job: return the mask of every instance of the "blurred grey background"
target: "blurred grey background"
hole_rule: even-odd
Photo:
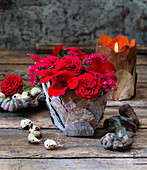
[[[116,36],[121,34],[126,36],[130,39],[135,38],[137,43],[143,44],[147,44],[147,0],[0,0],[0,49],[31,49],[35,48],[35,44],[39,42],[42,43],[86,43],[95,43],[97,38],[102,34],[107,34],[113,38]]]

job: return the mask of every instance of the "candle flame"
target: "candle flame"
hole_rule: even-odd
[[[118,52],[118,43],[116,42],[114,46],[114,51],[117,52]]]

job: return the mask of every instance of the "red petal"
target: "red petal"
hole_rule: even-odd
[[[52,51],[53,55],[57,56],[59,53],[63,46],[65,46],[65,44],[63,44],[56,46]]]
[[[110,62],[106,62],[105,64],[104,62],[100,70],[101,73],[105,73],[111,71],[115,71],[114,65]]]
[[[60,80],[67,82],[70,78],[75,76],[76,74],[73,72],[68,71],[64,70],[65,71],[59,71],[56,75],[55,81],[62,81]]]
[[[26,54],[29,56],[35,61],[37,62],[41,60],[42,58],[37,56],[33,54]]]
[[[64,95],[66,90],[68,87],[64,87],[60,84],[54,84],[50,86],[48,91],[50,91],[48,93],[50,97],[56,96],[55,97],[62,95]]]
[[[56,72],[61,69],[64,65],[64,61],[63,60],[59,60],[61,61],[56,65],[55,69],[55,73]]]
[[[105,74],[97,73],[97,76],[101,78],[105,78],[106,80],[107,76]]]
[[[100,71],[101,69],[101,68],[103,65],[104,64],[101,58],[97,57],[93,58],[92,59],[92,66],[96,72],[102,72]]]
[[[81,52],[77,47],[67,47],[63,50],[70,50],[66,53],[72,55],[73,56],[77,55],[80,51]]]
[[[74,51],[78,51],[80,50],[76,47],[67,47],[63,50],[70,50]]]
[[[92,58],[92,67],[95,69],[89,68],[91,67],[86,67],[85,70],[88,71],[88,72],[93,74],[94,71],[98,73],[105,73],[110,71],[114,71],[115,70],[114,66],[111,62],[107,62],[107,60],[104,64],[101,58],[97,57],[94,58]]]
[[[37,73],[37,75],[42,76],[53,76],[55,74],[55,70],[53,69],[46,69],[44,70],[43,70]]]
[[[98,73],[91,67],[87,66],[86,68],[85,66],[85,69],[88,73],[93,74]]]
[[[42,77],[39,82],[40,83],[48,83],[49,81],[50,80],[51,80],[53,76],[48,76],[46,77]]]
[[[75,89],[77,87],[79,80],[77,77],[74,77],[70,78],[70,80],[66,83],[68,83],[68,87],[71,89]]]
[[[116,82],[117,82],[117,78],[115,74],[113,73],[106,73],[105,75],[109,77]]]

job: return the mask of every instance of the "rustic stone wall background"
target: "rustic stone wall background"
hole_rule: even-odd
[[[0,49],[7,48],[15,48],[20,49],[35,48],[35,43],[40,42],[45,43],[52,42],[56,42],[60,43],[65,42],[88,43],[95,43],[97,38],[103,33],[110,35],[112,37],[122,34],[127,36],[129,39],[134,38],[136,39],[137,43],[147,43],[147,0],[0,0]]]

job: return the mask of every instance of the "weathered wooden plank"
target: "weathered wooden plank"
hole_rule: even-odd
[[[130,150],[123,152],[112,151],[106,150],[101,146],[100,142],[100,138],[105,134],[105,130],[100,129],[96,132],[95,137],[88,138],[84,138],[66,137],[63,133],[58,130],[41,130],[42,135],[41,142],[38,144],[30,144],[27,140],[28,132],[24,130],[12,129],[1,129],[0,134],[0,158],[84,158],[82,157],[87,158],[85,157],[92,158],[106,158],[110,157],[125,158],[129,157],[132,158],[137,158],[142,157],[147,158],[147,143],[145,142],[147,139],[146,132],[147,134],[147,129],[139,129],[136,133],[133,139],[134,141],[133,145],[132,145]],[[44,147],[44,141],[48,138],[52,139],[57,142],[57,146],[55,150],[46,150]]]
[[[1,159],[0,162],[0,170],[19,170],[17,169],[26,170],[41,170],[45,169],[58,170],[70,170],[74,169],[79,170],[90,170],[88,169],[97,170],[97,169],[104,170],[108,169],[110,170],[114,169],[121,170],[126,170],[131,169],[138,170],[142,170],[147,168],[147,158],[135,159],[128,159],[130,158],[124,159],[118,159],[112,158],[114,159],[109,158],[105,159],[94,158],[92,159],[57,159],[59,160],[51,159],[26,159],[19,159],[15,160],[9,159]]]
[[[43,57],[48,55],[51,53],[41,54],[36,54],[36,53],[35,50],[0,50],[0,62],[1,64],[12,63],[16,63],[29,64],[33,64],[34,62],[30,57],[26,55],[28,53],[35,54],[38,56]],[[137,55],[137,66],[138,64],[141,65],[147,65],[147,55]]]
[[[118,101],[108,100],[107,103],[107,107],[119,107],[123,105],[124,104],[129,104],[132,106],[130,107],[137,108],[141,108],[139,109],[143,108],[147,108],[147,100],[136,100],[136,98],[134,98],[130,100]]]
[[[136,98],[135,96],[136,100],[141,100],[139,99],[143,100],[147,100],[147,93],[146,88],[142,89],[143,88],[140,88],[136,90]]]
[[[16,71],[18,71],[21,72],[19,71],[26,72],[27,74],[28,70],[28,69],[30,65],[15,64],[10,64],[12,65],[7,64],[5,65],[0,65],[0,73],[10,73]]]
[[[54,126],[49,115],[49,112],[45,105],[42,105],[42,106],[35,108],[31,108],[22,110],[12,113],[4,111],[1,108],[0,111],[0,128],[19,128],[20,126],[20,121],[25,118],[27,118],[31,119],[34,123],[43,128],[56,128],[55,124]],[[108,101],[108,104],[105,110],[104,118],[100,121],[99,128],[103,128],[103,124],[104,120],[109,118],[113,116],[119,115],[119,107],[124,104],[130,104],[134,109],[138,116],[140,121],[140,125],[139,128],[147,128],[147,120],[146,122],[147,116],[147,105],[143,104],[136,104],[135,102],[129,101],[125,101],[121,102],[117,101]]]
[[[137,55],[137,65],[147,65],[147,55]]]
[[[52,51],[56,46],[62,44],[60,43],[36,43],[36,53],[41,53],[39,54],[43,53],[41,54],[46,53],[51,53]],[[65,43],[65,47],[78,47],[81,51],[89,53],[93,53],[95,52],[96,44],[87,44],[71,43]]]
[[[139,77],[140,76],[142,75],[140,74],[144,74],[146,77],[147,73],[147,65],[137,65],[136,71]]]
[[[30,65],[34,63],[34,61],[28,56],[27,55],[28,53],[33,54],[37,53],[34,51],[36,50],[0,50],[0,63],[3,64],[9,63],[10,64],[18,63],[19,64],[26,64]],[[50,54],[35,54],[38,56],[43,57],[48,55]]]
[[[51,52],[53,49],[54,48],[58,45],[62,43],[36,43],[36,53],[42,53]],[[65,45],[69,47],[74,46],[79,48],[79,49],[88,53],[92,53],[95,52],[96,48],[96,44],[87,44],[71,43],[65,43]],[[136,46],[136,50],[138,54],[141,53],[147,53],[147,45],[137,44]]]
[[[28,63],[33,61],[30,57],[25,54],[30,53],[34,53],[34,51],[32,50],[0,50],[0,63],[21,63],[23,64]]]
[[[147,86],[147,82],[137,82],[137,84],[136,88],[140,89],[138,88],[145,88],[142,90],[146,90]]]
[[[136,44],[136,50],[138,54],[141,53],[147,53],[147,45],[145,44]]]
[[[44,105],[40,105],[40,106],[35,108],[31,108],[20,110],[16,112],[13,112],[13,113],[5,111],[1,108],[0,111],[0,128],[19,128],[20,126],[20,121],[25,118],[31,119],[34,123],[35,124],[43,128],[55,128],[55,127],[52,122],[50,118],[48,108],[47,110],[45,103]]]

